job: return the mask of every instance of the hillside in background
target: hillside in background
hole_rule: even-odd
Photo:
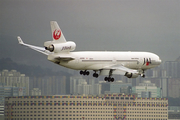
[[[69,76],[70,74],[66,72],[63,71],[55,72],[48,68],[43,68],[39,66],[32,66],[20,64],[15,63],[12,59],[8,58],[3,58],[1,59],[0,60],[0,71],[5,70],[3,69],[12,70],[16,70],[22,74],[26,74],[25,75],[30,77],[34,76],[38,77],[47,76]]]

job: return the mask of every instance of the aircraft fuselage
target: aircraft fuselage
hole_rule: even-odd
[[[115,52],[109,51],[101,51],[103,52],[95,51],[86,51],[82,52],[69,52],[68,54],[66,53],[59,53],[53,54],[48,56],[48,60],[57,63],[57,61],[57,60],[53,58],[61,57],[60,58],[65,56],[65,57],[69,56],[75,59],[68,61],[64,60],[60,60],[58,63],[60,65],[69,68],[77,70],[97,70],[113,65],[122,65],[128,68],[135,69],[141,69],[145,70],[148,69],[153,68],[159,65],[161,62],[160,57],[155,54],[147,52],[119,52],[113,51]]]
[[[93,70],[94,72],[93,77],[97,77],[96,78],[100,75],[104,75],[108,76],[103,79],[106,81],[111,82],[115,81],[112,75],[118,74],[116,75],[123,75],[129,78],[135,78],[139,76],[140,75],[141,77],[145,77],[145,75],[144,71],[148,69],[153,68],[161,64],[161,61],[158,55],[148,52],[134,52],[128,51],[130,52],[112,51],[92,51],[72,52],[74,51],[76,47],[76,43],[72,41],[66,41],[66,40],[57,22],[55,21],[51,21],[50,24],[51,25],[52,41],[48,41],[44,42],[44,48],[24,43],[20,37],[19,35],[17,38],[20,44],[26,46],[32,49],[44,54],[48,56],[47,59],[61,66],[72,69],[76,70],[80,70],[80,74],[83,75],[88,75],[91,73],[87,70]]]

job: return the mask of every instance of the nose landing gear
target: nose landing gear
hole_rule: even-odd
[[[145,78],[145,73],[144,72],[146,71],[142,70],[142,74],[139,75],[144,78]]]
[[[141,77],[145,78],[145,74],[141,74]]]

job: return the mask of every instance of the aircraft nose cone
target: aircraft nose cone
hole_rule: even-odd
[[[156,65],[156,66],[161,64],[162,61],[159,57],[154,60],[153,59],[151,63],[152,65]]]
[[[159,60],[157,62],[158,65],[160,65],[162,61],[159,57]]]

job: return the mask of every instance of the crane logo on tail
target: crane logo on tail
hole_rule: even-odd
[[[57,40],[61,37],[61,30],[55,30],[53,33],[53,37],[56,41]]]

